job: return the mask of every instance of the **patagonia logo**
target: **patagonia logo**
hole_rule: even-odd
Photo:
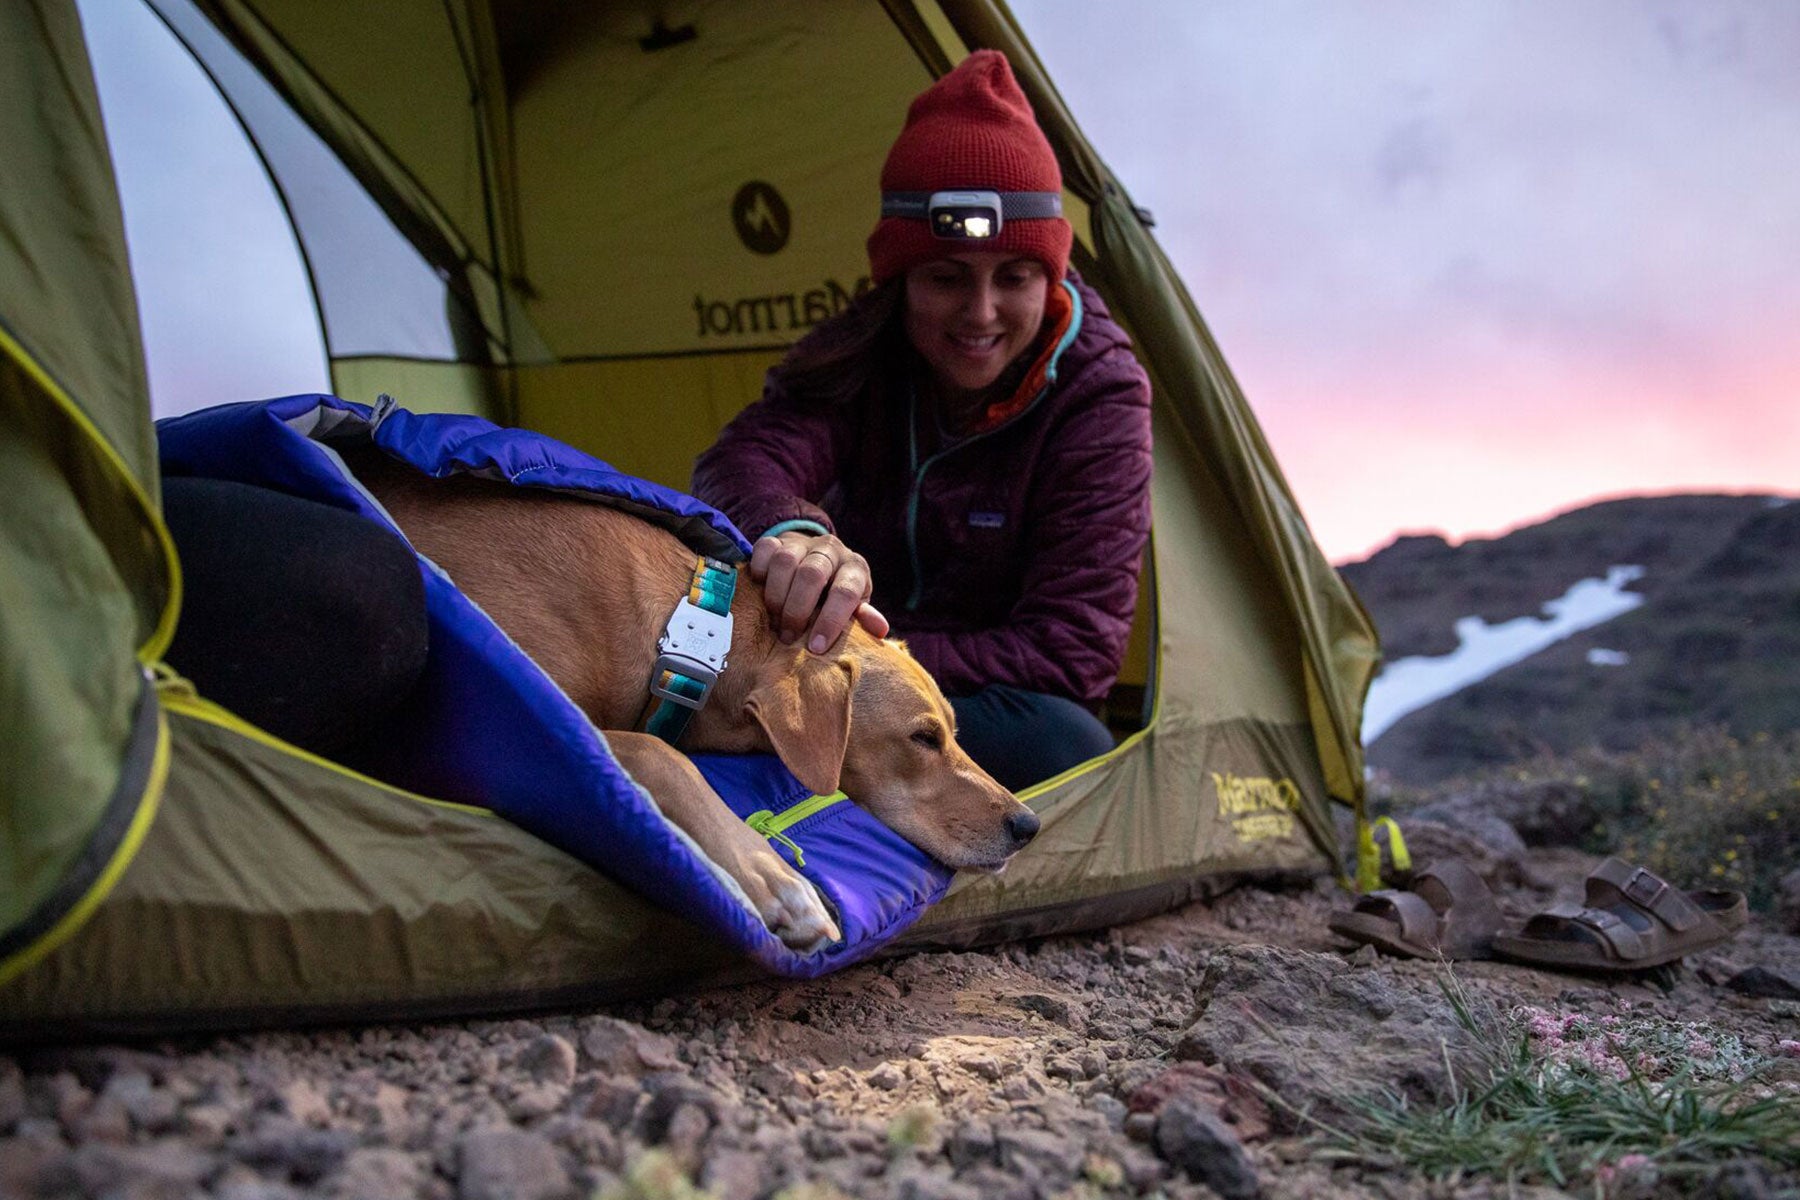
[[[968,515],[968,523],[971,527],[985,529],[997,529],[1003,527],[1005,523],[1005,513],[997,511],[971,511]]]

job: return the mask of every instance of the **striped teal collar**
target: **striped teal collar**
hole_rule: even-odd
[[[695,712],[705,704],[726,666],[732,632],[731,604],[737,580],[737,569],[717,560],[699,556],[687,594],[677,604],[658,641],[658,656],[649,684],[650,695],[641,724],[642,729],[676,746]]]

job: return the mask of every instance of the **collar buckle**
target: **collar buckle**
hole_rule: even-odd
[[[726,668],[733,628],[730,604],[736,581],[736,569],[716,560],[698,559],[688,593],[677,604],[657,641],[658,656],[649,681],[650,704],[642,721],[648,730],[672,744],[679,739],[691,715],[705,705],[719,677]]]

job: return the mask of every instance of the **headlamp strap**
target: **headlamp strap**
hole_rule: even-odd
[[[1061,192],[997,192],[1001,205],[1000,215],[1003,222],[1024,219],[1049,219],[1063,216]],[[930,199],[936,192],[883,192],[880,216],[928,220]]]
[[[737,579],[737,569],[717,560],[698,557],[688,593],[678,603],[658,641],[658,655],[649,684],[650,695],[641,724],[644,730],[675,746],[695,712],[705,704],[726,666],[732,631],[731,603]]]

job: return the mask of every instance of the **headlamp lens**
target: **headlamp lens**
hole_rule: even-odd
[[[929,222],[934,235],[940,238],[960,240],[985,240],[997,236],[1002,227],[1000,198],[995,192],[941,192],[931,195],[927,206]]]

